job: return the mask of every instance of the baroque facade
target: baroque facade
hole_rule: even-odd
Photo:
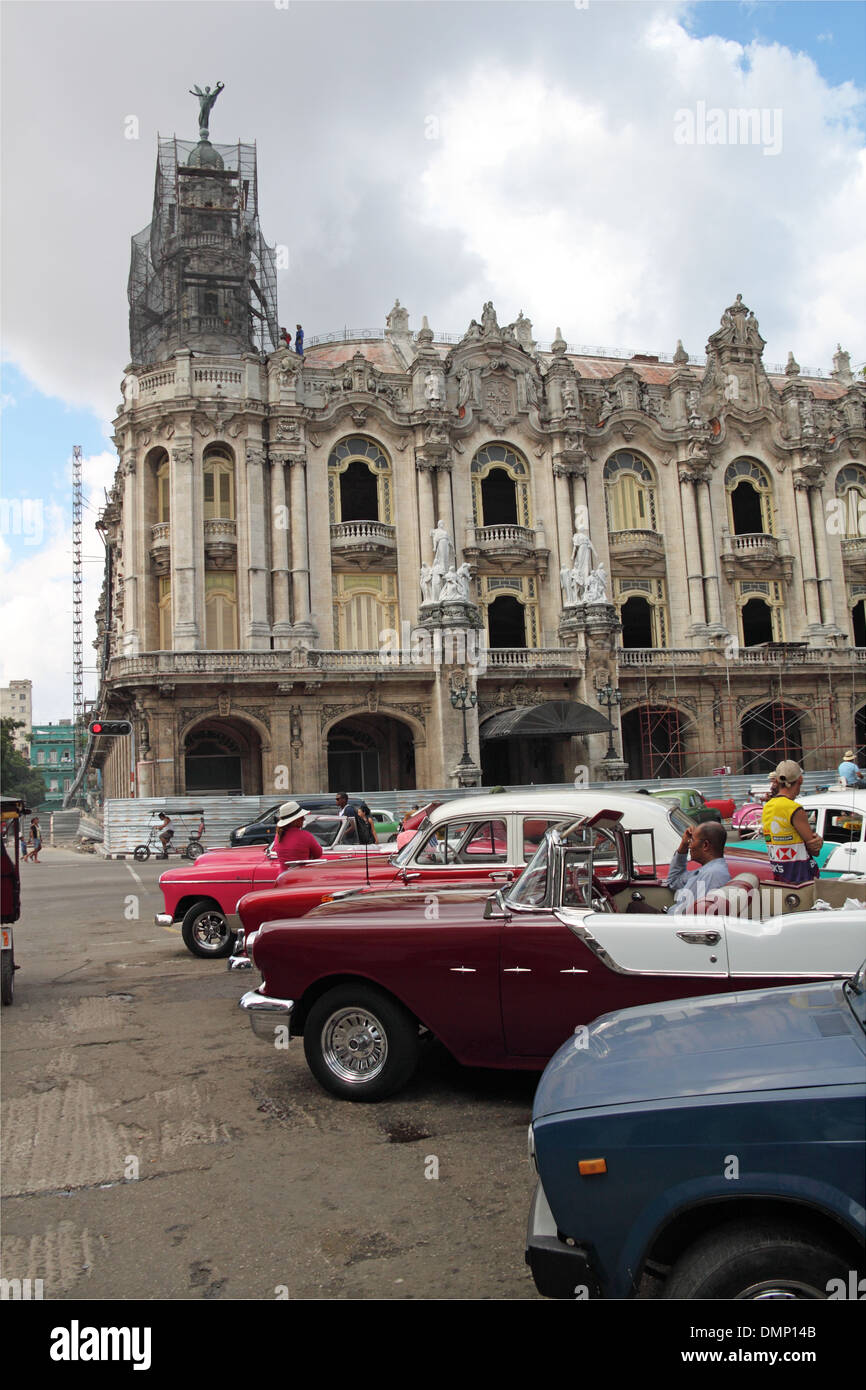
[[[840,347],[828,376],[805,377],[791,355],[786,368],[767,368],[757,318],[737,294],[699,360],[686,354],[613,356],[570,348],[561,335],[539,346],[526,316],[501,326],[491,302],[458,339],[410,329],[408,311],[396,302],[380,332],[311,339],[300,356],[279,342],[272,257],[257,228],[254,149],[161,142],[153,224],[134,240],[130,285],[132,354],[114,430],[120,463],[101,525],[109,557],[99,620],[102,717],[131,717],[135,737],[95,747],[108,795],[148,795],[234,790],[255,794],[535,782],[708,774],[715,767],[758,773],[788,755],[815,769],[835,766],[846,746],[866,744],[866,389]]]

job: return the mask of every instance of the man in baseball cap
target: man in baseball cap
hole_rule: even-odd
[[[294,800],[281,805],[278,814],[275,839],[272,848],[278,859],[282,870],[288,862],[322,857],[322,847],[312,834],[302,828],[306,811]]]

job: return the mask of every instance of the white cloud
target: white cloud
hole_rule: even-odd
[[[13,678],[33,680],[33,721],[40,724],[72,715],[72,537],[69,510],[51,501],[43,508],[44,538],[40,547],[31,551],[18,549],[13,562],[9,545],[0,538],[0,590],[3,594],[3,685]],[[104,487],[110,487],[118,461],[113,453],[106,452],[83,459],[83,491],[84,497],[83,554],[98,557],[102,544],[92,525],[104,501]],[[94,617],[102,585],[103,569],[98,560],[83,565],[83,659],[85,668],[96,665],[96,654],[92,645],[96,632]],[[85,698],[92,698],[96,692],[96,675],[85,672]]]
[[[804,365],[828,368],[837,339],[862,354],[866,293],[853,241],[866,216],[862,137],[855,122],[863,97],[851,84],[829,88],[810,59],[775,44],[741,45],[717,38],[694,38],[671,15],[651,15],[622,36],[620,81],[613,100],[604,74],[583,73],[579,84],[507,64],[480,64],[466,81],[444,83],[440,97],[441,134],[406,198],[423,223],[455,233],[479,264],[476,299],[496,293],[508,318],[521,307],[533,317],[538,337],[549,337],[558,323],[571,341],[672,350],[678,336],[698,352],[737,291],[760,316],[768,363],[783,361],[790,346]],[[740,144],[685,146],[673,140],[678,110],[696,111],[699,104],[725,111],[755,108],[766,113],[763,145]]]

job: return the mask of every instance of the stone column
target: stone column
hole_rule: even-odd
[[[274,647],[277,651],[291,649],[291,578],[289,564],[289,510],[286,488],[286,456],[276,456],[271,452],[271,507],[273,627]]]
[[[300,455],[291,459],[290,498],[292,577],[292,595],[293,627],[295,635],[308,640],[316,634],[311,619],[309,575],[308,527],[306,484],[306,459]]]
[[[564,471],[555,468],[555,493],[558,546],[558,562],[556,566],[556,579],[558,583],[559,570],[563,565],[570,564],[573,528],[573,519],[568,477]]]
[[[836,626],[826,536],[826,529],[821,490],[816,486],[809,490],[810,515],[816,562],[816,585],[819,609],[824,624]]]
[[[682,516],[691,622],[689,632],[691,636],[706,628],[706,614],[704,602],[704,591],[693,474],[687,467],[681,466],[679,472]]]
[[[202,521],[194,475],[192,438],[177,439],[171,451],[171,570],[174,629],[174,646],[176,650],[195,650],[201,647],[201,621],[197,610],[198,576],[203,564],[203,538]]]
[[[249,566],[248,579],[248,610],[246,644],[249,650],[264,650],[269,648],[270,630],[268,610],[266,537],[268,528],[265,511],[264,476],[265,452],[258,444],[246,444],[246,513]]]
[[[722,623],[719,584],[717,568],[717,550],[713,522],[709,479],[697,481],[699,535],[704,581],[704,592],[706,611],[706,620],[710,626],[718,630],[722,630]]]
[[[808,629],[820,628],[821,620],[811,516],[809,498],[809,483],[803,479],[795,479],[794,483],[803,587]]]
[[[123,656],[137,656],[141,648],[140,628],[143,615],[139,613],[139,576],[147,572],[141,567],[140,554],[141,510],[139,504],[139,488],[136,473],[136,456],[134,450],[124,454],[124,498],[123,507],[124,529],[123,554],[124,589],[124,632],[122,646]]]
[[[431,466],[426,460],[416,459],[416,466],[418,482],[418,504],[421,564],[429,564],[432,560],[431,533],[438,519],[434,514],[434,505],[433,482]]]

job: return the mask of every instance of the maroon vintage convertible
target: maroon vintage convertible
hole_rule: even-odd
[[[620,812],[600,812],[561,830],[551,828],[519,880],[505,892],[478,885],[425,891],[355,892],[293,920],[268,921],[247,936],[231,963],[237,968],[259,967],[264,982],[239,1001],[257,1035],[284,1048],[291,1035],[303,1035],[307,1062],[319,1082],[335,1095],[351,1100],[379,1100],[403,1086],[415,1071],[423,1032],[435,1034],[461,1064],[539,1070],[573,1030],[611,1009],[736,988],[764,988],[771,984],[849,973],[864,951],[853,913],[830,950],[826,931],[795,921],[796,903],[786,901],[784,918],[738,922],[735,908],[725,904],[720,915],[665,914],[674,897],[655,874],[653,831],[622,831]],[[748,906],[762,905],[758,876],[743,874],[734,889]]]

